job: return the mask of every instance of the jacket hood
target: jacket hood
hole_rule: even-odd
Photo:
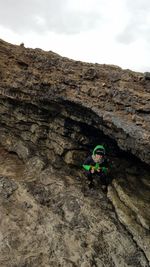
[[[104,153],[105,155],[105,149],[103,145],[98,145],[94,148],[93,153],[93,155],[95,155],[97,150],[102,150]]]

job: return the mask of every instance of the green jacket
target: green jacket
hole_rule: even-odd
[[[84,170],[89,171],[92,169],[94,169],[96,171],[99,169],[103,170],[101,171],[104,172],[106,175],[108,171],[108,160],[105,158],[107,157],[105,157],[103,162],[101,163],[97,163],[93,160],[92,156],[90,156],[84,161],[84,164],[82,165],[84,169]],[[105,149],[102,145],[98,145],[94,148],[93,153],[92,155],[95,155],[97,150],[99,149],[104,151],[104,155],[105,153]]]

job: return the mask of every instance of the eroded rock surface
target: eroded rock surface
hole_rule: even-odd
[[[64,58],[52,52],[45,52],[39,49],[27,49],[23,46],[15,46],[0,40],[0,142],[3,147],[0,151],[0,207],[2,216],[0,222],[0,265],[5,267],[42,266],[75,266],[80,267],[100,266],[114,266],[118,267],[129,266],[149,266],[150,258],[150,199],[149,195],[150,161],[150,82],[148,74],[137,73],[114,66],[83,63]],[[113,183],[109,186],[107,195],[102,192],[98,180],[94,191],[89,191],[80,167],[87,154],[95,145],[101,143],[105,145],[108,156],[113,162],[112,166]]]
[[[84,267],[99,266],[121,267],[123,266],[148,267],[149,265],[144,253],[129,234],[127,230],[119,223],[112,205],[109,201],[106,195],[102,192],[100,187],[92,191],[90,191],[81,179],[75,179],[74,174],[68,171],[57,170],[49,166],[31,179],[26,175],[24,163],[20,169],[20,162],[18,158],[5,152],[5,165],[3,169],[0,169],[0,184],[5,181],[9,186],[4,188],[0,192],[0,211],[1,215],[0,226],[0,267],[41,266],[42,267],[51,266],[78,266]],[[3,160],[4,151],[1,150],[0,159],[0,164]],[[15,178],[14,167],[19,167]],[[7,195],[8,187],[12,189],[11,194]],[[6,175],[8,165],[10,171],[8,176],[3,176]],[[23,173],[18,179],[18,171]],[[12,170],[12,178],[10,173]]]
[[[62,154],[67,147],[67,143],[72,148],[73,144],[68,141],[68,137],[61,131],[62,125],[67,125],[69,119],[90,125],[97,128],[116,141],[119,147],[139,157],[145,162],[150,163],[150,136],[149,132],[150,128],[150,82],[144,74],[133,72],[129,70],[123,70],[117,66],[93,64],[70,60],[62,57],[52,52],[45,52],[39,49],[27,49],[22,46],[17,46],[11,45],[1,40],[0,43],[0,103],[1,125],[1,141],[21,154],[25,158],[29,157],[35,146],[45,145],[47,149],[55,149],[56,145],[59,146],[59,154]],[[82,144],[81,136],[76,134],[76,136],[71,136],[72,142],[78,141]],[[57,142],[56,132],[60,134],[61,141]],[[19,143],[15,140],[19,134]],[[23,144],[28,143],[29,148]]]

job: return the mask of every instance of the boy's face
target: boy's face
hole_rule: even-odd
[[[103,158],[103,155],[95,154],[97,160],[98,159],[99,160]]]

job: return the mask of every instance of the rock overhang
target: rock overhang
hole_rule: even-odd
[[[0,41],[1,51],[1,55],[0,68],[2,77],[0,86],[1,116],[1,125],[6,123],[6,128],[10,126],[6,122],[9,113],[9,121],[13,125],[11,129],[12,133],[16,123],[23,120],[31,123],[45,123],[44,131],[50,131],[49,127],[55,119],[65,120],[69,117],[78,122],[82,122],[94,127],[101,131],[107,136],[115,140],[117,145],[123,150],[131,153],[139,158],[144,162],[150,165],[150,146],[149,113],[149,80],[145,79],[144,74],[140,73],[136,73],[129,70],[123,70],[116,66],[109,65],[91,64],[67,59],[55,54],[51,52],[45,52],[39,49],[27,49],[21,46],[16,46]],[[13,115],[11,120],[10,110]],[[15,116],[19,118],[15,122]]]
[[[0,86],[0,143],[4,145],[7,150],[16,152],[19,157],[23,159],[24,163],[14,154],[1,152],[1,196],[4,204],[9,202],[7,217],[5,211],[6,206],[2,207],[2,216],[4,228],[0,229],[4,238],[4,255],[9,265],[13,253],[14,264],[21,264],[19,256],[22,251],[22,264],[30,264],[26,260],[31,254],[31,250],[38,257],[37,243],[45,241],[43,246],[51,260],[54,245],[50,249],[51,238],[55,237],[56,244],[60,247],[60,237],[63,244],[61,252],[70,249],[70,241],[75,233],[77,234],[73,241],[77,246],[75,250],[71,248],[71,256],[73,251],[80,252],[81,262],[89,247],[97,253],[97,257],[101,260],[102,254],[98,251],[104,248],[106,255],[103,261],[106,265],[116,265],[149,266],[148,261],[150,257],[149,246],[149,171],[148,166],[140,161],[149,163],[149,80],[142,74],[132,72],[128,70],[123,70],[119,67],[78,62],[63,58],[53,53],[48,53],[38,49],[27,49],[22,46],[13,46],[0,40],[0,73],[1,77]],[[114,156],[117,172],[114,180],[108,188],[108,196],[115,207],[118,217],[114,213],[109,201],[102,193],[99,186],[94,192],[86,190],[86,182],[82,174],[81,169],[71,168],[59,160],[63,158],[66,164],[82,163],[82,157],[99,142],[105,144],[109,156]],[[10,237],[17,238],[23,245],[25,240],[35,238],[28,251],[19,245],[19,252],[12,247],[12,254],[6,253],[10,239],[6,239],[6,228],[11,231]],[[16,229],[16,206],[21,232]],[[61,257],[57,249],[56,265]],[[68,246],[64,241],[64,236],[67,236]],[[33,260],[31,264],[37,266],[38,262]],[[45,262],[45,253],[40,261]],[[87,245],[83,250],[83,239]],[[35,227],[35,223],[39,226],[42,231]],[[77,175],[83,179],[76,180]],[[91,255],[88,260],[91,264]],[[119,223],[118,218],[125,227]],[[119,244],[120,250],[116,250]],[[111,255],[109,263],[108,255]],[[14,155],[14,164],[12,159]],[[50,227],[52,231],[50,235]]]

